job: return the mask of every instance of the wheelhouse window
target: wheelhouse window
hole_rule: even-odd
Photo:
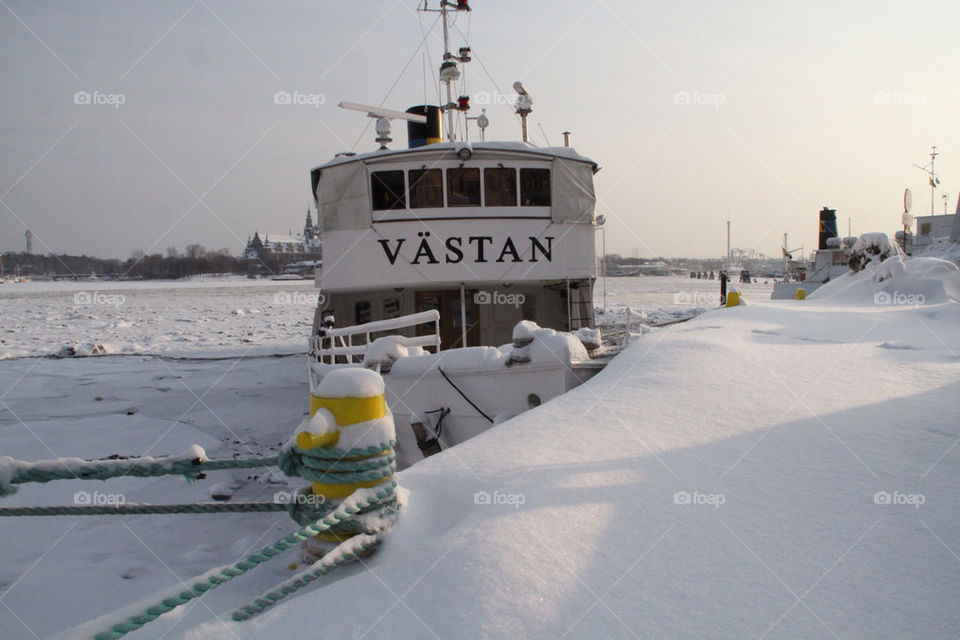
[[[457,168],[447,170],[447,203],[448,207],[481,206],[480,172],[479,168]]]
[[[520,178],[521,206],[551,206],[550,169],[520,169]]]
[[[399,317],[401,314],[401,303],[399,298],[389,298],[384,300],[383,305],[383,319],[387,319]]]
[[[355,324],[364,324],[372,321],[371,306],[370,301],[359,301],[355,303]]]
[[[444,207],[443,198],[443,178],[441,169],[422,169],[409,171],[410,191],[410,209],[429,208],[440,208]]]
[[[484,201],[486,206],[517,206],[517,184],[516,169],[510,168],[484,168]]]
[[[372,210],[385,210],[402,209],[406,208],[405,197],[405,187],[404,170],[391,170],[389,171],[379,171],[371,173]]]

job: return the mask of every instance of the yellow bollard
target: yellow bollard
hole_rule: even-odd
[[[795,293],[795,299],[798,300],[805,300],[806,294],[805,288],[798,288]]]
[[[312,423],[317,421],[317,412],[324,408],[333,418],[335,424],[327,424],[327,429],[320,433],[302,431],[297,434],[296,441],[298,448],[305,450],[320,447],[335,447],[346,451],[355,448],[365,448],[364,440],[375,434],[382,434],[382,439],[376,437],[377,443],[395,438],[392,413],[388,409],[385,400],[383,381],[379,374],[370,370],[350,368],[332,371],[310,394],[310,414]],[[368,488],[389,481],[390,477],[377,480],[346,483],[330,483],[312,482],[313,493],[329,499],[344,499],[359,488]],[[374,454],[344,458],[351,461],[373,458],[386,452],[378,452]],[[332,479],[336,477],[336,472],[331,471],[328,475]]]
[[[392,450],[370,451],[375,447],[396,439],[392,413],[386,405],[384,384],[381,375],[369,369],[353,368],[331,370],[310,392],[310,423],[295,435],[298,449],[330,448],[331,452],[317,452],[324,459],[329,458],[332,468],[322,472],[322,481],[311,480],[311,490],[314,495],[322,497],[322,503],[332,509],[360,488],[368,488],[391,482],[393,475],[381,478],[351,481],[341,474],[352,473],[334,468],[335,463],[371,460],[390,454]],[[326,553],[331,547],[348,539],[358,533],[353,527],[334,527],[304,541],[303,558],[312,562]]]
[[[728,292],[726,300],[726,307],[732,307],[739,306],[740,302],[740,290],[735,290]]]

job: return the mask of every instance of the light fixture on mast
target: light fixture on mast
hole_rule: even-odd
[[[427,122],[426,116],[362,104],[346,102],[340,102],[338,106],[342,108],[366,113],[368,117],[377,118],[376,127],[377,137],[375,141],[380,144],[381,151],[387,149],[387,143],[392,142],[391,134],[391,120],[400,119],[423,124]]]
[[[532,111],[532,97],[525,89],[520,81],[516,81],[513,85],[514,90],[517,92],[518,96],[516,104],[516,113],[521,116],[522,132],[522,138],[523,142],[529,142],[528,128],[527,121],[527,117]]]
[[[485,115],[486,109],[482,108],[480,116],[472,117],[467,116],[466,119],[468,121],[475,120],[480,132],[481,141],[485,141],[485,130],[489,125],[489,118]],[[469,128],[465,129],[466,137],[466,141],[469,141]]]
[[[451,53],[450,48],[449,28],[447,10],[460,11],[471,11],[467,0],[440,0],[440,9],[428,9],[426,0],[420,10],[426,12],[440,12],[443,26],[444,55],[439,72],[439,81],[446,85],[446,103],[440,108],[446,115],[446,138],[449,142],[455,140],[453,120],[455,111],[467,111],[469,107],[469,96],[461,96],[454,102],[452,84],[460,79],[461,73],[457,63],[466,63],[471,61],[471,50],[469,46],[460,47],[457,54]]]

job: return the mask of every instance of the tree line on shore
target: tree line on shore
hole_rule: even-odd
[[[88,278],[92,275],[107,278],[151,279],[174,279],[203,274],[247,274],[250,265],[246,258],[232,255],[229,249],[209,250],[198,244],[192,244],[182,252],[173,247],[167,247],[165,254],[156,253],[147,254],[143,251],[134,251],[128,259],[99,258],[83,255],[78,256],[65,254],[39,254],[7,252],[2,255],[3,273],[8,276],[42,276],[64,278]]]

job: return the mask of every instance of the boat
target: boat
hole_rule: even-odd
[[[469,45],[451,53],[449,21],[452,15],[471,10],[466,0],[442,1],[438,7],[419,10],[440,13],[445,51],[438,76],[448,98],[444,105],[417,105],[402,111],[346,102],[338,106],[375,118],[378,148],[364,153],[343,152],[311,170],[311,190],[324,237],[324,259],[314,278],[320,292],[311,333],[310,382],[313,391],[332,368],[364,365],[383,373],[388,405],[396,418],[400,466],[481,433],[495,423],[540,404],[584,382],[601,369],[610,355],[594,326],[593,289],[597,274],[595,233],[599,227],[593,178],[600,165],[573,149],[566,131],[563,147],[540,147],[530,143],[527,126],[533,100],[520,81],[513,84],[522,133],[517,141],[485,141],[486,113],[469,118],[469,95],[452,96],[462,67],[472,59]],[[390,148],[392,120],[406,121],[408,148]],[[478,128],[480,141],[468,140],[471,122]]]
[[[787,247],[786,233],[784,240],[783,252],[786,277],[783,281],[775,283],[770,299],[795,299],[798,295],[798,290],[803,290],[803,296],[808,295],[824,284],[851,271],[848,263],[851,251],[858,239],[854,237],[840,238],[837,231],[836,210],[824,206],[819,213],[819,229],[818,248],[809,262],[794,259]]]

